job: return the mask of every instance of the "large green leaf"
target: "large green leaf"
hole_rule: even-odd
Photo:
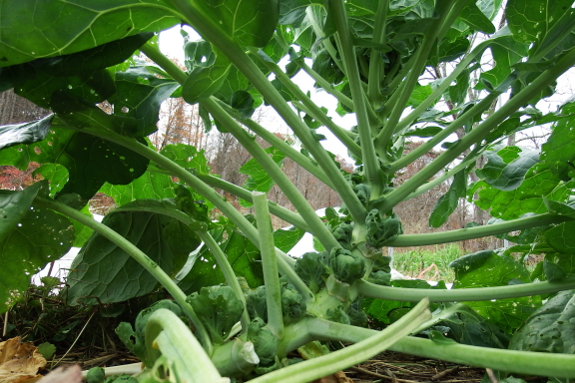
[[[560,224],[552,228],[545,233],[545,238],[548,244],[554,249],[559,252],[566,254],[575,253],[575,237],[573,234],[575,231],[575,221],[569,221]]]
[[[143,175],[127,185],[114,185],[106,183],[99,191],[113,198],[116,204],[121,206],[137,199],[162,199],[175,197],[174,184],[169,175],[148,171],[146,171]]]
[[[477,191],[479,197],[476,201],[477,206],[485,210],[491,209],[491,216],[506,220],[518,218],[527,213],[540,213],[547,212],[547,208],[545,204],[545,198],[557,201],[566,201],[571,193],[571,185],[562,183],[559,180],[544,163],[537,163],[525,174],[525,178],[523,182],[518,188],[508,191],[504,191],[489,185],[483,181],[478,182],[475,187],[468,192],[470,196]]]
[[[559,293],[536,311],[529,317],[524,326],[519,329],[512,337],[509,347],[509,349],[538,352],[549,352],[575,354],[575,327],[573,324],[575,321],[575,290],[567,290]]]
[[[505,13],[509,26],[513,33],[514,38],[518,41],[526,43],[536,43],[532,50],[532,54],[543,49],[547,50],[563,42],[565,38],[569,38],[570,33],[575,26],[575,13],[572,7],[572,1],[568,0],[535,0],[529,1],[515,0],[511,0],[507,2]]]
[[[467,171],[461,171],[455,175],[449,191],[438,199],[430,216],[429,221],[430,226],[437,228],[444,224],[457,207],[459,203],[459,199],[465,197],[467,184],[466,179],[467,175]]]
[[[575,132],[572,128],[575,121],[575,103],[569,103],[562,106],[559,119],[553,127],[553,131],[547,142],[543,145],[541,158],[549,167],[552,173],[564,181],[568,181],[575,178],[575,168],[573,164],[575,160]]]
[[[204,154],[205,150],[199,150],[193,146],[180,143],[174,144],[167,145],[161,150],[161,154],[165,156],[184,168],[192,171],[196,174],[209,174],[210,169],[207,163],[207,160]]]
[[[41,188],[47,186],[45,181],[18,192],[0,191],[0,313],[4,312],[20,299],[29,285],[31,276],[44,267],[48,262],[57,260],[69,250],[74,239],[74,228],[68,219],[49,210],[40,209],[33,206],[33,200],[39,193]]]
[[[4,0],[1,5],[3,34],[0,38],[0,67],[9,66],[30,61],[37,58],[58,56],[78,52],[143,32],[157,32],[182,22],[177,14],[169,8],[163,0],[127,0],[88,2],[83,1],[35,0],[31,2],[24,2],[16,0]]]
[[[523,181],[528,170],[539,161],[539,152],[535,150],[523,149],[516,147],[506,147],[498,151],[494,150],[488,150],[484,152],[487,162],[481,170],[477,170],[477,175],[482,178],[488,184],[500,190],[507,191],[513,190],[520,186]]]
[[[134,118],[137,122],[137,132],[133,135],[142,137],[149,135],[157,130],[156,125],[159,119],[159,111],[161,103],[166,99],[179,87],[178,83],[172,80],[159,79],[143,67],[132,67],[126,71],[116,73],[116,79],[115,83],[117,88],[116,92],[108,101],[114,105],[114,114],[117,116]]]
[[[235,41],[242,46],[264,47],[272,36],[278,21],[279,15],[279,7],[278,0],[255,0],[251,1],[233,0],[209,0],[193,3],[225,33]]]
[[[473,288],[493,286],[504,286],[509,284],[530,282],[529,273],[527,269],[510,257],[498,255],[490,250],[486,250],[464,256],[452,262],[449,266],[455,270],[455,279],[453,288]],[[511,333],[541,304],[541,298],[537,296],[524,297],[489,301],[465,302],[482,316],[490,320],[506,332]]]
[[[95,295],[102,302],[108,303],[121,301],[146,294],[152,291],[158,286],[158,282],[131,256],[109,240],[95,233],[84,246],[73,263],[68,279],[70,285],[69,294],[70,303],[77,304],[80,300],[84,303],[96,303]],[[124,211],[118,209],[106,216],[102,222],[128,240],[146,254],[169,275],[175,275],[184,265],[190,252],[197,248],[200,242],[192,230],[185,224],[165,214],[163,210],[158,208],[156,203],[149,203],[149,208],[158,212],[144,211],[131,211],[130,208],[140,210],[147,204],[141,200],[132,204],[124,205]]]

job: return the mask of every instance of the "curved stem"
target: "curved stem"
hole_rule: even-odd
[[[244,308],[241,319],[242,330],[246,331],[251,321],[247,309],[245,295],[239,283],[236,275],[226,255],[209,232],[205,231],[196,231],[196,233],[200,239],[204,242],[210,251],[222,273],[223,274],[227,284],[232,288],[236,296],[243,304]]]
[[[298,383],[305,383],[329,375],[366,360],[378,354],[407,335],[421,324],[431,317],[428,308],[428,301],[424,299],[399,320],[382,331],[376,332],[371,336],[355,344],[319,357],[311,359],[301,363],[283,368],[249,381],[253,383],[271,383],[287,381]]]
[[[571,219],[567,217],[545,213],[537,215],[494,224],[447,231],[434,233],[410,234],[404,234],[400,235],[394,240],[386,244],[386,246],[395,247],[403,247],[422,246],[454,242],[508,233],[513,231],[526,229],[539,226],[560,223]]]
[[[128,240],[107,226],[97,221],[68,206],[53,200],[41,197],[36,197],[35,202],[38,206],[42,206],[60,213],[77,221],[90,228],[116,245],[123,250],[133,258],[158,281],[182,308],[186,315],[192,322],[196,328],[198,336],[202,342],[207,353],[211,354],[213,347],[207,331],[197,316],[192,307],[186,300],[186,296],[176,283],[155,262]]]
[[[571,378],[575,377],[575,355],[553,353],[518,351],[465,345],[453,342],[445,343],[440,343],[417,337],[408,336],[401,339],[388,348],[393,351],[463,364],[522,374]],[[312,335],[317,339],[353,342],[373,336],[377,331],[324,320],[312,317],[308,326]]]
[[[567,290],[575,288],[575,280],[554,283],[548,282],[537,282],[505,286],[451,289],[446,290],[407,288],[394,287],[378,285],[360,279],[357,283],[358,293],[365,296],[374,298],[408,302],[417,302],[424,297],[428,297],[431,302],[477,301],[521,297],[553,293],[560,291]]]

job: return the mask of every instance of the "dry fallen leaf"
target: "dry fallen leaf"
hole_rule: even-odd
[[[336,373],[316,380],[311,383],[354,383],[354,381],[347,377],[343,371],[340,371]]]
[[[47,363],[44,357],[38,352],[37,348],[31,343],[22,343],[19,337],[16,337],[0,343],[0,382],[5,383],[30,383],[36,381],[43,376],[37,373],[39,369],[44,367]]]
[[[36,383],[82,383],[82,373],[80,365],[73,365],[67,368],[59,367],[52,371]]]

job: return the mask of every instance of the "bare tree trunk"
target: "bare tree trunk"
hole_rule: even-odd
[[[0,93],[0,125],[12,124],[33,121],[41,118],[49,114],[49,111],[39,107],[31,102],[17,95],[11,90]]]

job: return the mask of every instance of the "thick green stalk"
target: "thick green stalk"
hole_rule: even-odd
[[[294,206],[305,221],[312,230],[312,232],[324,246],[328,250],[334,247],[340,247],[338,242],[316,213],[307,200],[280,168],[258,143],[240,126],[215,102],[211,99],[207,99],[201,102],[205,109],[228,130],[255,159],[275,182]]]
[[[332,177],[333,184],[345,204],[349,209],[350,213],[355,221],[361,222],[365,220],[366,213],[365,209],[327,152],[312,134],[306,125],[285,101],[281,95],[273,86],[268,79],[240,46],[218,28],[214,23],[199,12],[192,4],[185,0],[167,0],[173,6],[185,16],[187,22],[207,40],[213,44],[230,59],[233,64],[249,79],[252,84],[276,110],[291,128],[324,171]]]
[[[443,360],[461,364],[487,368],[495,370],[531,375],[548,376],[571,378],[575,378],[575,355],[551,353],[519,351],[465,345],[454,343],[441,343],[417,337],[408,336],[403,338],[390,347],[390,350],[424,357]],[[308,327],[313,336],[322,340],[329,340],[349,342],[356,342],[361,339],[367,339],[378,331],[324,320],[313,317],[308,323]]]
[[[370,124],[367,111],[365,96],[362,87],[358,65],[347,16],[343,0],[334,0],[330,2],[330,8],[338,33],[341,48],[340,52],[347,71],[347,77],[354,106],[358,127],[357,125],[361,147],[363,165],[367,183],[371,188],[371,198],[376,199],[380,197],[383,186],[383,180],[375,150],[374,143],[372,138]]]
[[[255,213],[260,239],[260,245],[264,282],[266,290],[266,297],[268,321],[267,324],[269,329],[278,339],[282,339],[284,335],[284,328],[282,304],[281,290],[275,253],[275,248],[271,223],[268,207],[266,195],[260,192],[252,192],[253,197]]]
[[[427,246],[435,244],[448,243],[489,236],[497,235],[544,225],[560,223],[571,219],[564,216],[554,215],[547,213],[537,215],[493,224],[440,232],[434,233],[410,234],[405,234],[399,235],[396,239],[385,244],[385,246],[398,247]]]
[[[273,133],[269,131],[256,122],[250,119],[242,119],[238,111],[232,108],[228,105],[217,99],[211,98],[216,102],[229,114],[234,118],[272,146],[284,154],[317,178],[322,182],[331,188],[334,189],[330,179],[312,160],[295,149]]]
[[[275,74],[277,79],[294,95],[298,98],[303,105],[301,109],[307,112],[314,118],[325,126],[353,153],[360,158],[362,154],[361,149],[353,140],[348,131],[340,127],[336,124],[298,87],[277,65],[264,60],[258,55],[262,64]],[[296,106],[301,106],[296,102],[291,102]]]
[[[186,295],[172,279],[169,275],[164,272],[155,262],[128,240],[107,226],[97,221],[68,206],[53,200],[41,197],[36,197],[35,202],[38,206],[44,207],[60,213],[77,221],[90,228],[116,245],[133,258],[157,280],[182,308],[186,315],[192,322],[197,330],[196,334],[200,339],[207,353],[211,355],[213,348],[212,343],[206,330],[202,323],[197,316],[192,307],[186,300]]]
[[[433,149],[437,145],[471,120],[475,116],[482,113],[489,108],[501,93],[494,91],[474,106],[468,111],[460,116],[454,121],[450,123],[447,127],[430,139],[422,144],[414,150],[390,165],[391,171],[396,171],[405,167]]]
[[[380,108],[383,104],[383,97],[381,91],[381,80],[385,73],[385,66],[380,52],[376,49],[372,47],[370,54],[368,81],[368,97],[371,103],[376,110]],[[374,22],[374,30],[372,40],[374,44],[385,44],[386,38],[386,26],[389,7],[389,0],[380,0],[377,9]]]
[[[172,311],[165,309],[157,309],[149,318],[146,324],[145,334],[146,346],[148,357],[154,361],[162,356],[166,358],[167,365],[172,369],[171,374],[181,382],[198,383],[230,383],[230,378],[222,377],[204,350],[186,325]],[[155,366],[146,366],[149,370]]]
[[[428,59],[430,53],[436,41],[440,29],[450,13],[449,11],[456,0],[444,0],[436,4],[436,11],[440,16],[433,21],[429,29],[425,35],[422,43],[415,54],[416,58],[412,68],[401,88],[401,93],[393,108],[388,120],[376,138],[376,145],[378,146],[380,154],[385,153],[390,140],[398,122],[406,106],[410,96]]]
[[[421,324],[431,317],[428,308],[428,301],[424,299],[399,320],[385,329],[357,343],[334,352],[277,370],[249,381],[253,383],[273,383],[287,381],[295,383],[305,383],[334,373],[364,361],[378,354],[407,335]]]
[[[206,174],[198,174],[197,177],[207,184],[225,191],[253,203],[252,195],[250,191],[234,184],[212,175]],[[300,215],[272,202],[268,201],[270,212],[276,216],[302,230],[309,232],[312,231]]]
[[[562,74],[575,64],[575,49],[572,49],[553,67],[543,73],[535,80],[521,91],[482,123],[477,126],[469,133],[406,182],[389,194],[379,208],[383,211],[389,210],[395,206],[434,175],[454,160],[462,153],[470,147],[482,140],[502,122],[521,107],[527,104],[534,96],[553,82]]]
[[[428,297],[431,302],[478,301],[521,297],[554,293],[560,291],[567,290],[575,288],[575,280],[564,282],[551,283],[546,281],[504,286],[452,289],[443,290],[435,289],[427,289],[405,288],[394,287],[377,285],[363,280],[357,282],[358,293],[364,296],[381,299],[411,302],[416,302],[424,297]]]

